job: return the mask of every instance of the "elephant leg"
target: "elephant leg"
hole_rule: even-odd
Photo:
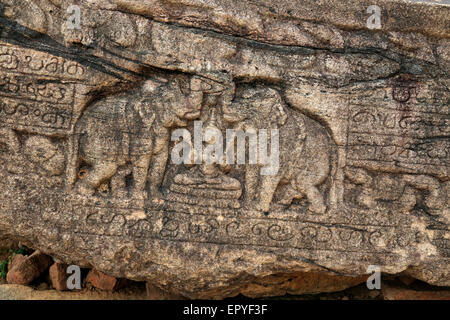
[[[320,192],[317,187],[313,185],[308,185],[310,186],[306,186],[305,191],[306,196],[310,203],[309,210],[315,213],[321,214],[325,213],[326,209],[326,206],[324,202],[322,194]]]
[[[372,186],[374,179],[369,175],[365,169],[357,168],[352,168],[350,167],[345,169],[345,177],[349,179],[349,181],[355,184],[362,186],[362,191],[360,195],[358,195],[357,200],[358,205],[365,207],[372,208],[377,205],[376,200],[373,193]]]
[[[150,196],[154,204],[162,204],[164,201],[160,189],[164,176],[167,163],[169,155],[169,140],[170,136],[167,128],[154,129],[157,133],[153,146],[152,151],[152,158],[150,163],[151,169],[148,180],[149,180]]]
[[[414,188],[408,185],[407,184],[404,188],[402,196],[398,199],[398,203],[400,203],[402,208],[403,212],[408,213],[412,210],[413,210],[415,206],[417,201]]]
[[[115,197],[124,198],[127,196],[126,184],[125,180],[127,175],[129,175],[131,172],[130,168],[127,165],[126,167],[122,167],[118,169],[117,173],[111,178],[111,191],[112,193]]]
[[[444,197],[440,193],[440,183],[434,178],[428,176],[422,175],[405,175],[404,179],[406,183],[416,189],[428,191],[428,194],[425,200],[425,204],[432,209],[442,209],[445,205],[445,201]]]
[[[81,193],[88,195],[93,195],[100,184],[109,179],[117,172],[118,166],[117,162],[113,162],[107,161],[109,162],[98,162],[94,165],[80,182],[77,189]]]
[[[246,165],[245,176],[245,193],[244,202],[246,205],[250,205],[255,198],[257,193],[258,185],[259,167],[255,165]]]
[[[278,203],[284,205],[288,206],[291,205],[292,201],[301,197],[298,192],[298,191],[294,189],[290,184],[289,186],[287,186],[286,190],[282,197]]]
[[[137,158],[133,160],[133,167],[132,171],[133,173],[134,187],[132,193],[132,197],[139,199],[144,199],[148,196],[145,190],[150,162],[151,158],[151,153],[147,154],[141,155],[135,157]]]
[[[258,210],[265,212],[269,212],[271,203],[272,203],[273,197],[281,178],[280,176],[262,176],[261,179],[261,183],[260,188]]]
[[[150,178],[150,188],[151,196],[153,200],[152,201],[157,204],[163,204],[163,197],[159,189],[160,189],[164,176],[166,166],[168,158],[168,152],[164,151],[160,153],[153,155],[152,168]]]

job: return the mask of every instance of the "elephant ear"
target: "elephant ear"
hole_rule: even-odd
[[[287,112],[286,114],[285,107],[280,103],[278,103],[274,105],[272,109],[273,115],[273,122],[279,126],[283,126],[285,124],[288,117]]]

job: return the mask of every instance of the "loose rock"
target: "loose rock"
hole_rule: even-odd
[[[86,282],[99,289],[112,292],[118,289],[119,289],[125,285],[124,281],[122,279],[118,279],[114,277],[107,275],[99,271],[95,270],[90,270],[87,276],[86,281]]]
[[[49,272],[50,280],[53,288],[57,290],[62,291],[67,290],[67,279],[68,277],[66,272],[67,268],[67,265],[59,263],[55,263],[50,267]]]
[[[24,285],[29,284],[43,273],[51,265],[52,261],[51,257],[44,254],[39,251],[35,251],[33,254],[27,257],[24,257],[20,255],[14,259],[11,264],[11,268],[7,274],[7,282],[10,284],[19,284]]]
[[[419,291],[400,288],[389,287],[385,287],[382,289],[383,295],[385,300],[450,300],[450,290],[423,291]]]

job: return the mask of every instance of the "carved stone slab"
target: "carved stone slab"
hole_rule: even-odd
[[[114,276],[148,281],[165,290],[193,298],[220,298],[244,292],[247,286],[267,276],[311,271],[355,277],[365,275],[368,265],[378,265],[383,272],[394,274],[403,272],[434,285],[450,286],[450,179],[450,77],[449,6],[385,1],[381,5],[381,28],[374,30],[366,26],[368,1],[332,2],[325,7],[311,1],[213,1],[79,1],[75,4],[65,0],[0,0],[0,234],[45,252],[66,263],[92,267]],[[173,135],[180,130],[192,138],[187,150],[212,148],[216,141],[196,135],[208,129],[221,133],[225,141],[229,130],[246,132],[248,144],[233,140],[220,151],[236,150],[232,158],[242,151],[247,162],[237,164],[223,161],[175,163],[173,158],[180,145]],[[263,174],[266,164],[249,162],[252,156],[250,132],[277,133],[277,168],[270,174]],[[276,144],[270,139],[269,150]]]

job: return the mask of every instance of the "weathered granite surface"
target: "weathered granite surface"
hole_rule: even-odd
[[[222,298],[243,292],[250,296],[279,294],[282,287],[292,293],[304,292],[301,285],[290,285],[293,276],[307,272],[354,277],[357,284],[369,265],[379,265],[383,272],[394,274],[402,272],[434,285],[450,286],[450,216],[449,205],[450,5],[412,1],[184,0],[89,0],[0,0],[0,235],[39,250],[64,263],[94,268],[116,277],[148,281],[166,291],[192,298]],[[279,129],[280,170],[273,176],[259,175],[262,165],[175,165],[168,158],[175,144],[169,138],[175,129],[185,127],[192,131],[195,119],[223,131],[230,129]],[[376,4],[381,8],[381,29],[367,28],[367,7]],[[80,6],[80,29],[69,29],[75,11],[67,10],[70,5]]]

